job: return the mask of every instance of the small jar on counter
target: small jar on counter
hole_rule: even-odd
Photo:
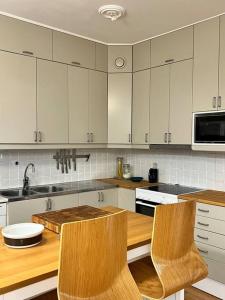
[[[130,164],[124,164],[123,167],[123,178],[126,179],[130,179],[131,177],[131,169]]]

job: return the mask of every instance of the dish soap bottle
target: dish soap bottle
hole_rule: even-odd
[[[149,175],[148,173],[149,182],[152,183],[157,183],[158,181],[158,174],[157,163],[153,163],[153,167],[149,169]]]

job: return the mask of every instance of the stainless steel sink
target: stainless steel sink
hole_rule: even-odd
[[[59,192],[64,191],[64,188],[59,186],[52,186],[52,192]]]
[[[16,190],[4,190],[0,191],[0,194],[5,197],[18,197],[20,194],[20,190],[18,189]]]
[[[49,193],[50,191],[50,187],[48,186],[39,186],[35,187],[32,187],[31,190],[37,193]]]

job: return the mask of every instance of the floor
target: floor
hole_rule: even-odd
[[[201,291],[197,289],[193,288],[189,288],[185,290],[185,300],[219,300],[219,298],[212,296]],[[38,297],[32,300],[57,300],[57,294],[55,290],[53,291],[48,293],[44,295]]]

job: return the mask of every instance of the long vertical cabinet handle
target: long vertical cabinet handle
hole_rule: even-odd
[[[168,133],[168,143],[171,143],[171,138],[172,134],[170,133]]]
[[[38,131],[38,135],[39,139],[38,137],[38,142],[42,142],[42,135],[41,131]]]
[[[101,194],[102,193],[98,192],[98,202],[101,202]]]
[[[217,98],[215,97],[213,97],[212,102],[212,106],[215,110],[217,103]]]
[[[217,108],[221,108],[222,104],[222,100],[221,96],[218,96],[217,101]]]
[[[145,143],[148,143],[148,133],[145,133]]]
[[[90,142],[93,143],[94,141],[94,134],[92,133],[90,133]]]
[[[87,143],[90,143],[90,133],[87,133]]]
[[[132,142],[132,138],[131,133],[129,133],[128,138],[128,142],[131,143]]]
[[[104,202],[104,194],[105,193],[101,192],[101,202]]]
[[[37,142],[38,141],[37,132],[38,131],[34,131],[34,142]]]
[[[168,143],[168,133],[164,133],[164,142],[167,143]]]

